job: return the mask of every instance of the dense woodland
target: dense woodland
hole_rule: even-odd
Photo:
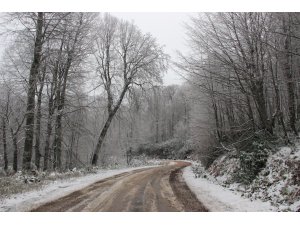
[[[247,146],[255,141],[258,147],[265,144],[265,140],[280,141],[288,145],[293,137],[298,136],[300,112],[300,63],[300,13],[200,13],[185,23],[188,53],[178,53],[179,59],[176,63],[165,53],[164,49],[151,34],[143,32],[133,23],[118,19],[109,14],[87,13],[41,13],[11,13],[1,14],[1,35],[8,44],[3,51],[0,68],[0,135],[0,163],[5,171],[29,170],[35,168],[42,170],[64,170],[92,165],[104,165],[113,157],[123,159],[130,148],[136,153],[165,158],[197,158],[207,165],[220,154],[238,149],[238,153],[255,151]],[[184,78],[185,82],[181,85],[163,86],[162,78],[167,69],[173,69]]]
[[[300,102],[299,75],[300,13],[206,13],[193,17],[190,22],[186,24],[188,41],[190,52],[185,55],[181,55],[181,61],[176,63],[180,71],[186,78],[189,84],[196,87],[203,97],[204,104],[210,113],[211,119],[214,123],[210,130],[213,131],[215,142],[214,147],[209,151],[202,149],[205,153],[212,155],[206,162],[207,166],[217,156],[223,153],[228,153],[234,155],[240,160],[241,170],[246,173],[241,176],[250,174],[250,182],[265,165],[270,150],[276,150],[275,146],[291,144],[298,135],[299,131]]]
[[[5,171],[11,166],[14,172],[20,169],[27,170],[34,168],[46,170],[56,169],[61,170],[82,166],[95,165],[105,162],[105,156],[115,154],[123,156],[127,149],[137,143],[147,141],[161,141],[161,133],[164,132],[164,139],[173,134],[175,117],[181,117],[180,113],[174,113],[173,120],[164,125],[165,130],[158,126],[152,126],[155,120],[157,124],[178,104],[174,96],[174,88],[162,88],[162,73],[167,70],[169,56],[164,53],[163,49],[151,35],[142,33],[138,27],[132,23],[118,19],[108,14],[88,13],[44,13],[12,13],[2,14],[2,35],[8,44],[3,54],[1,69],[1,148],[3,152],[0,159]],[[162,112],[160,99],[161,95],[165,97],[166,110]],[[149,122],[144,125],[143,121]]]

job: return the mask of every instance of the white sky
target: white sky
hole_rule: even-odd
[[[187,22],[192,13],[180,13],[166,12],[162,13],[158,12],[150,13],[152,12],[147,12],[143,13],[137,12],[132,13],[126,12],[118,13],[114,12],[110,14],[115,16],[129,21],[133,21],[143,32],[148,32],[152,34],[157,39],[158,43],[165,46],[165,52],[171,56],[171,60],[176,60],[176,50],[184,52],[185,50],[185,35],[184,22]],[[181,84],[184,80],[171,69],[173,68],[169,68],[168,72],[164,76],[163,80],[165,85],[176,84]]]

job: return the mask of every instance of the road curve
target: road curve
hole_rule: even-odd
[[[31,211],[48,212],[60,212],[64,211],[79,212],[83,211],[88,212],[169,212],[192,211],[207,211],[203,205],[199,202],[195,196],[189,189],[183,180],[181,170],[184,167],[190,165],[189,163],[177,161],[160,167],[140,169],[124,173],[105,179],[99,181],[83,189],[74,192],[66,196],[51,202],[45,204]]]

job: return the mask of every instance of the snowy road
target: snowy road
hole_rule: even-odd
[[[188,166],[190,163],[182,162],[172,162],[167,165],[153,168],[145,168],[127,172],[110,177],[99,181],[82,189],[56,200],[40,206],[32,211],[108,211],[113,211],[117,212],[124,211],[130,212],[147,211],[151,211],[155,212],[160,211],[166,212],[179,211],[207,211],[185,184],[182,178],[181,168]]]

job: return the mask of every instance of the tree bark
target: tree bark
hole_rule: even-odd
[[[11,127],[11,134],[13,145],[14,150],[13,155],[13,169],[16,173],[18,170],[18,152],[17,137],[17,133],[16,131],[15,133]]]
[[[291,48],[290,23],[291,23],[290,19],[290,15],[288,15],[288,21],[286,24],[285,17],[283,19],[283,30],[285,34],[284,47],[284,73],[287,81],[288,99],[289,116],[289,120],[290,126],[295,135],[299,135],[295,125],[296,123],[296,113],[295,92],[295,87],[293,79],[292,66],[292,61]]]
[[[49,108],[51,105],[51,107],[49,110],[47,126],[47,130],[45,143],[44,156],[44,167],[43,169],[44,171],[48,169],[48,165],[50,152],[50,139],[52,131],[52,116],[53,114],[52,109],[50,109],[53,107],[52,103],[49,102]]]
[[[62,152],[62,142],[63,138],[62,133],[62,119],[63,111],[65,104],[65,97],[66,93],[67,83],[69,72],[70,69],[74,58],[74,53],[78,40],[81,29],[82,23],[82,17],[81,17],[74,37],[74,41],[72,44],[70,50],[69,47],[71,46],[67,46],[68,51],[66,64],[65,65],[62,76],[59,81],[59,84],[57,88],[57,113],[55,125],[54,145],[54,166],[53,164],[54,170],[57,166],[59,170],[62,166],[61,156]]]
[[[61,93],[62,79],[63,79],[61,75],[59,76],[58,77],[58,81],[56,89],[56,95],[55,93],[56,99],[56,100],[54,104],[54,109],[53,109],[55,112],[55,106],[57,110],[57,115],[55,119],[55,128],[53,144],[53,169],[55,169],[57,168],[59,163],[58,160],[58,151],[60,150],[60,146],[57,146],[58,142],[58,136],[60,136],[60,125],[61,127],[60,119],[61,121],[59,114],[60,116],[59,107],[60,109]]]
[[[98,139],[98,140],[92,159],[92,165],[95,166],[96,166],[99,158],[99,154],[101,149],[101,147],[104,141],[104,139],[106,135],[112,121],[112,120],[120,106],[126,93],[127,92],[129,83],[128,83],[124,86],[118,101],[113,110],[108,110],[112,112],[110,113],[109,113],[108,117]]]
[[[273,69],[272,61],[271,59],[270,61],[270,70],[272,78],[272,81],[275,93],[275,99],[276,111],[272,119],[272,122],[271,122],[273,129],[275,126],[275,122],[277,116],[278,120],[278,121],[281,125],[283,129],[284,134],[284,138],[288,143],[288,138],[286,128],[283,117],[282,109],[281,104],[280,91],[278,85],[278,68],[277,70],[278,64],[278,56],[276,52],[275,58],[276,60],[275,64],[275,68]],[[270,60],[271,58],[271,54],[270,56],[269,54]]]
[[[264,92],[264,85],[262,80],[258,80],[260,81],[256,81],[252,87],[252,91],[253,95],[257,108],[258,113],[259,115],[261,127],[262,129],[267,131],[271,134],[273,134],[273,130],[272,127],[271,122],[268,117]]]
[[[254,132],[256,129],[254,117],[252,108],[250,98],[251,97],[247,94],[245,94],[247,106],[247,111],[248,117],[251,122],[252,128]]]
[[[62,138],[63,140],[62,133],[62,120],[63,110],[65,105],[66,85],[67,87],[68,74],[71,66],[72,60],[72,51],[69,53],[66,67],[64,71],[65,71],[63,75],[62,90],[60,90],[60,85],[58,86],[57,99],[58,104],[57,105],[57,114],[55,123],[55,127],[54,144],[53,143],[54,149],[54,155],[56,156],[54,159],[54,166],[53,164],[54,169],[59,168],[57,169],[61,169],[62,165],[61,157],[62,151]]]
[[[62,115],[60,111],[62,108],[60,105],[58,108],[58,115],[56,116],[55,125],[55,132],[53,145],[54,151],[54,159],[53,168],[56,169],[56,168],[61,169],[62,162],[61,161],[61,155],[62,137]]]
[[[110,114],[107,119],[103,128],[98,139],[98,141],[96,147],[95,153],[93,155],[92,161],[92,165],[97,165],[98,160],[101,147],[104,141],[104,139],[109,128],[111,123],[114,116],[114,114]]]
[[[46,64],[40,81],[40,86],[38,94],[37,105],[36,125],[36,130],[35,149],[35,164],[38,170],[39,168],[40,170],[40,160],[41,156],[40,149],[40,141],[41,123],[41,116],[42,118],[41,108],[42,96],[44,84],[44,80],[46,72]]]
[[[47,131],[45,143],[44,158],[44,171],[48,169],[50,152],[50,140],[52,132],[52,121],[55,108],[54,100],[54,96],[55,96],[58,89],[57,88],[61,86],[58,82],[58,76],[59,64],[61,59],[63,46],[64,44],[64,39],[61,40],[60,48],[58,54],[57,60],[56,60],[53,72],[53,75],[51,84],[50,93],[48,105],[48,110],[47,127]]]
[[[4,116],[2,119],[2,138],[3,142],[4,158],[4,170],[7,171],[8,167],[8,163],[7,148],[6,130],[6,122]]]
[[[42,51],[43,27],[43,17],[44,13],[39,11],[38,15],[36,29],[36,33],[34,51],[33,60],[31,66],[29,78],[29,85],[27,97],[26,120],[26,124],[25,139],[23,157],[23,170],[29,170],[31,165],[32,151],[33,144],[34,128],[34,119],[35,115],[34,111],[35,107],[35,93],[36,85],[38,74],[41,58]]]

